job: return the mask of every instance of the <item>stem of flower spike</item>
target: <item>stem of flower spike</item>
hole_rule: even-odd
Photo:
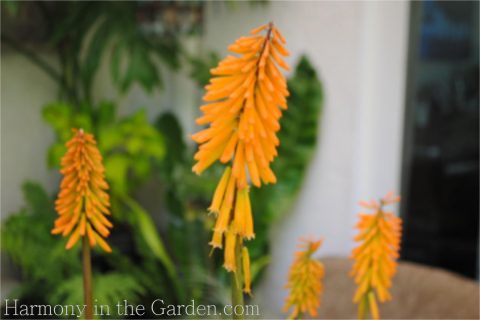
[[[243,291],[242,284],[243,280],[243,276],[242,259],[241,261],[242,253],[242,248],[243,244],[241,239],[242,238],[238,237],[235,245],[236,267],[236,271],[232,273],[232,319],[244,319],[243,314],[237,315],[234,313],[236,305],[244,305]]]
[[[83,267],[83,275],[84,297],[84,304],[86,305],[85,314],[85,319],[89,320],[94,318],[93,317],[92,292],[92,282],[91,259],[91,253],[90,246],[88,240],[84,235],[82,245]]]

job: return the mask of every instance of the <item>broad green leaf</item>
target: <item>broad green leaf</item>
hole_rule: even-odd
[[[197,82],[200,87],[207,85],[211,77],[210,70],[216,66],[220,60],[220,56],[215,52],[209,52],[205,57],[197,56],[193,56],[188,58],[188,62],[190,63],[190,77]]]
[[[185,158],[186,147],[181,126],[177,119],[173,114],[169,112],[165,112],[160,115],[156,121],[155,126],[162,134],[165,138],[165,143],[168,150],[166,157],[168,162],[172,164],[175,162],[181,161]],[[174,165],[170,165],[171,168]]]
[[[42,215],[51,216],[54,212],[53,204],[51,200],[48,196],[46,192],[39,184],[28,181],[22,185],[22,190],[25,198],[27,211],[31,212],[32,215]]]
[[[66,153],[67,149],[64,143],[54,143],[49,147],[48,152],[47,159],[48,167],[51,168],[59,168],[60,166],[61,159],[65,153]]]
[[[150,249],[152,254],[164,265],[171,279],[175,285],[178,294],[182,295],[183,291],[179,284],[179,278],[172,260],[166,250],[162,240],[155,226],[154,222],[148,213],[134,200],[125,195],[123,199],[127,206],[132,210],[131,212],[133,215],[132,219],[135,223],[138,229],[137,230],[147,245]]]
[[[114,154],[109,156],[104,159],[104,163],[106,175],[107,180],[111,186],[111,188],[117,192],[122,193],[127,193],[128,191],[127,177],[128,171],[128,167],[130,163],[130,159],[126,155],[120,154]]]
[[[108,44],[110,43],[110,39],[112,31],[111,25],[108,24],[105,19],[98,21],[98,25],[94,26],[95,30],[93,35],[91,39],[88,44],[84,43],[82,44],[87,48],[86,51],[85,58],[81,66],[81,74],[85,92],[86,92],[88,97],[90,97],[91,88],[93,84],[94,77],[97,71],[105,49]]]
[[[106,154],[110,152],[119,146],[124,142],[124,135],[121,130],[120,126],[111,125],[113,126],[100,127],[98,135],[99,146],[102,151]]]
[[[139,136],[131,136],[126,142],[125,140],[125,144],[127,151],[131,154],[138,154],[144,148],[144,144],[145,142],[143,137]]]
[[[5,0],[3,1],[2,2],[3,7],[4,6],[10,16],[16,16],[18,12],[18,9],[19,5],[18,1],[12,0]]]
[[[62,132],[67,131],[69,132],[69,127],[71,123],[71,118],[73,107],[67,104],[60,102],[55,102],[45,106],[42,111],[43,119],[49,124],[50,124],[57,134],[62,134]]]

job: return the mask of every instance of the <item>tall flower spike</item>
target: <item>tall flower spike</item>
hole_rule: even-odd
[[[61,161],[63,179],[61,183],[55,209],[59,215],[54,224],[51,234],[60,234],[70,237],[66,245],[66,249],[72,248],[78,241],[80,237],[87,237],[92,247],[98,244],[105,252],[111,252],[111,248],[104,239],[109,235],[112,225],[105,215],[110,215],[109,208],[110,204],[107,192],[108,186],[105,180],[105,174],[101,155],[97,147],[93,135],[86,133],[81,129],[73,129],[74,135],[72,139],[66,143],[67,151]]]
[[[288,51],[284,48],[285,40],[273,23],[269,23],[252,30],[250,36],[240,38],[227,48],[236,55],[230,55],[221,61],[216,68],[211,69],[212,78],[206,88],[206,94],[202,97],[206,104],[200,107],[203,115],[195,121],[199,125],[208,125],[207,128],[193,135],[192,139],[201,146],[193,158],[197,161],[192,170],[199,175],[218,160],[227,166],[214,194],[209,210],[217,217],[213,237],[210,243],[214,248],[226,248],[224,267],[229,271],[237,270],[235,245],[243,245],[243,240],[253,239],[255,235],[249,192],[249,183],[259,188],[262,184],[276,183],[276,178],[270,166],[276,156],[279,140],[276,134],[280,128],[279,120],[287,106],[286,98],[289,94],[286,81],[279,68],[288,70],[288,66],[283,60],[282,56],[288,56]],[[243,251],[242,265],[249,266],[248,251]],[[250,292],[249,281],[249,274],[245,274],[245,291]]]
[[[324,267],[321,262],[312,258],[312,255],[317,251],[320,246],[322,241],[300,240],[302,241],[299,246],[300,250],[296,252],[296,258],[290,269],[287,285],[284,287],[290,290],[289,296],[287,297],[283,312],[287,312],[293,306],[293,310],[289,317],[290,319],[294,319],[308,312],[313,317],[318,315],[317,309],[320,307],[320,297],[323,289],[322,282],[324,275]]]
[[[383,302],[392,298],[388,290],[392,286],[391,279],[396,271],[396,260],[399,254],[401,235],[401,219],[397,217],[391,212],[384,211],[384,206],[395,203],[400,201],[400,197],[391,192],[378,202],[373,200],[368,202],[364,201],[360,202],[361,206],[375,212],[373,214],[359,213],[360,220],[355,227],[360,231],[354,240],[360,243],[352,252],[352,257],[355,261],[351,273],[358,285],[353,301],[358,304],[358,318],[363,319],[370,313],[373,319],[379,319],[380,316],[377,303],[377,299]]]

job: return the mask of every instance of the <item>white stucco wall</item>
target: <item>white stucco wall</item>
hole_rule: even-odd
[[[287,46],[292,55],[287,61],[293,66],[301,54],[306,54],[318,71],[324,86],[325,100],[320,130],[318,147],[299,198],[291,213],[272,229],[272,261],[261,287],[256,289],[256,297],[261,304],[263,316],[278,316],[286,294],[283,287],[299,236],[321,237],[325,239],[319,255],[348,255],[353,245],[352,238],[358,199],[381,196],[389,190],[399,190],[404,98],[404,88],[406,67],[409,6],[407,2],[325,2],[297,1],[293,2],[272,2],[267,6],[250,6],[246,3],[239,3],[232,9],[226,9],[221,3],[209,2],[206,20],[206,40],[209,46],[224,53],[226,46],[239,36],[245,34],[252,28],[272,20],[287,38]]]
[[[21,208],[24,203],[20,185],[26,180],[41,182],[49,191],[53,191],[58,177],[55,172],[47,170],[46,155],[45,150],[54,140],[53,132],[42,120],[41,110],[44,104],[55,100],[57,92],[56,84],[42,71],[22,56],[10,51],[2,52],[1,61],[1,204],[1,217]],[[51,55],[42,55],[50,63],[54,62]]]

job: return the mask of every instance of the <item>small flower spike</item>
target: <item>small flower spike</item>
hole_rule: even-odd
[[[397,265],[396,260],[399,256],[400,243],[401,237],[401,219],[390,212],[384,211],[384,206],[396,203],[400,201],[400,197],[391,192],[378,202],[373,200],[368,202],[363,201],[359,204],[366,209],[373,210],[373,214],[362,213],[358,214],[360,219],[356,226],[360,233],[354,238],[359,244],[352,252],[352,258],[355,260],[351,274],[354,278],[358,286],[357,290],[354,296],[353,301],[358,304],[358,319],[364,319],[370,313],[373,319],[379,319],[380,315],[377,303],[377,299],[381,302],[387,301],[393,299],[388,291],[392,284],[391,280],[395,273]]]
[[[321,245],[322,241],[303,240],[299,246],[300,250],[296,252],[296,258],[290,269],[287,285],[285,287],[290,290],[283,311],[286,312],[293,307],[292,313],[290,314],[289,319],[295,319],[306,313],[313,317],[318,315],[318,309],[321,303],[320,298],[323,290],[322,281],[324,274],[324,267],[322,263],[311,257]]]
[[[60,190],[55,208],[59,216],[56,220],[51,233],[70,237],[66,245],[66,249],[71,249],[78,241],[82,237],[86,236],[92,247],[98,244],[105,252],[111,252],[111,248],[104,239],[109,236],[112,225],[106,216],[110,215],[109,208],[110,204],[109,197],[106,191],[109,187],[105,180],[105,170],[102,163],[102,157],[97,147],[96,142],[92,134],[85,133],[82,129],[73,129],[74,135],[72,139],[66,143],[67,151],[61,162],[63,179],[60,186]]]

